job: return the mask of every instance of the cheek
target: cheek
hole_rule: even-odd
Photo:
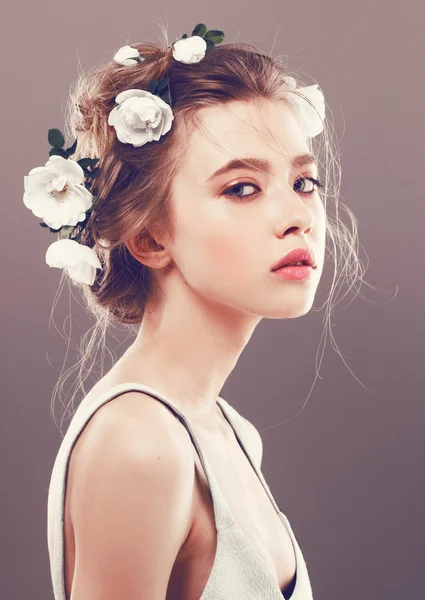
[[[233,227],[232,232],[215,231],[202,239],[199,244],[200,249],[199,260],[194,264],[192,260],[188,274],[191,279],[192,286],[207,298],[229,306],[240,306],[241,298],[251,298],[253,291],[253,281],[255,281],[255,266],[247,253],[250,249],[246,235],[239,233]]]
[[[248,214],[244,220],[241,216],[241,211],[232,210],[233,207],[223,202],[206,200],[201,208],[197,207],[187,200],[178,205],[179,211],[173,250],[175,260],[186,283],[209,296],[232,296],[236,288],[250,293],[258,268],[264,260],[264,240],[260,244],[258,219]]]
[[[244,275],[248,276],[247,265],[251,263],[247,259],[247,252],[250,248],[247,242],[247,236],[239,231],[237,227],[226,227],[222,219],[213,220],[211,219],[201,227],[199,222],[196,228],[192,226],[191,231],[187,231],[187,235],[179,238],[185,242],[179,249],[180,267],[187,282],[195,288],[211,297],[220,297],[224,290],[232,296],[232,290],[234,285],[242,286]]]
[[[224,265],[229,262],[237,261],[238,251],[238,246],[234,237],[225,235],[216,235],[206,240],[205,251],[209,258],[209,262],[212,264]]]
[[[246,247],[246,231],[244,232],[242,224],[237,222],[222,203],[210,201],[205,201],[201,207],[197,207],[187,200],[182,206],[178,221],[177,247],[179,256],[185,271],[195,269],[196,273],[206,269],[213,270],[215,275],[218,270],[229,270],[232,265],[241,265]]]
[[[248,250],[246,237],[242,235],[238,235],[237,232],[216,232],[212,235],[204,240],[204,250],[207,263],[215,271],[219,270],[224,273],[232,277],[236,276],[247,264],[247,250]]]

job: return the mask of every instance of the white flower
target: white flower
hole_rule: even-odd
[[[286,88],[293,90],[296,88],[297,84],[295,78],[294,78],[290,76],[285,76],[283,79]]]
[[[35,216],[42,218],[45,223],[54,229],[58,229],[63,226],[74,226],[85,219],[86,211],[92,206],[93,196],[84,185],[84,172],[81,166],[75,161],[71,159],[66,159],[57,155],[52,155],[43,167],[34,167],[24,179],[25,192],[23,198],[24,205],[31,210]]]
[[[294,78],[288,76],[284,78],[285,86],[288,90],[295,90],[303,95],[311,101],[315,108],[314,108],[305,100],[295,94],[289,94],[289,99],[297,109],[303,134],[309,137],[314,137],[323,131],[323,124],[322,122],[325,118],[325,102],[323,93],[318,88],[318,84],[305,87],[296,88],[296,82]]]
[[[171,129],[171,124],[174,118],[171,107],[158,96],[154,95],[148,91],[137,89],[130,89],[124,91],[117,95],[115,100],[118,104],[110,113],[108,119],[108,124],[115,127],[118,139],[124,143],[129,143],[136,147],[140,147],[148,142],[156,141]]]
[[[92,248],[85,245],[80,244],[74,240],[68,239],[61,239],[52,243],[47,249],[45,258],[47,264],[51,267],[64,268],[73,280],[77,282],[92,285],[94,281],[97,267],[102,269],[99,259]]]
[[[207,47],[206,41],[201,36],[192,36],[187,38],[181,39],[174,43],[172,52],[175,60],[187,64],[198,63],[205,55]]]
[[[118,50],[115,54],[113,58],[116,62],[122,65],[131,65],[135,64],[140,61],[136,59],[146,60],[144,59],[146,58],[141,56],[138,50],[129,45],[125,45]]]

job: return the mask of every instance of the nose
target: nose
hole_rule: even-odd
[[[277,221],[275,227],[277,237],[285,237],[293,232],[297,232],[306,235],[310,234],[313,228],[314,222],[314,214],[304,205],[300,201],[298,204],[294,204],[292,209],[287,205],[284,210],[282,216]]]

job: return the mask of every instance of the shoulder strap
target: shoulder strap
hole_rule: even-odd
[[[274,498],[261,470],[260,466],[253,458],[254,454],[251,442],[251,438],[247,429],[247,426],[242,417],[235,408],[222,398],[218,396],[219,404],[226,418],[230,424],[241,447],[248,459],[261,482],[276,512],[280,513],[279,507]]]
[[[225,529],[234,523],[234,519],[226,500],[210,467],[193,429],[184,413],[174,404],[170,398],[148,386],[137,382],[126,382],[113,387],[102,394],[89,404],[85,405],[83,400],[76,410],[62,443],[57,460],[60,461],[60,455],[68,456],[79,435],[88,421],[100,407],[123,393],[137,391],[151,396],[165,405],[173,412],[187,430],[199,457],[210,487],[214,510],[217,530]],[[58,510],[60,510],[61,502],[59,502]]]

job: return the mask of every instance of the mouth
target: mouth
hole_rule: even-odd
[[[304,261],[295,261],[287,263],[277,268],[271,270],[274,271],[281,270],[288,267],[302,267],[306,266],[311,268],[315,268],[308,261],[302,260]]]
[[[309,267],[315,270],[316,266],[315,261],[313,253],[311,249],[307,247],[302,248],[294,249],[288,253],[281,259],[272,267],[272,271],[276,271],[289,266],[294,267]]]
[[[275,276],[288,280],[301,280],[308,279],[312,274],[315,269],[304,261],[300,261],[295,263],[290,263],[272,271]]]

